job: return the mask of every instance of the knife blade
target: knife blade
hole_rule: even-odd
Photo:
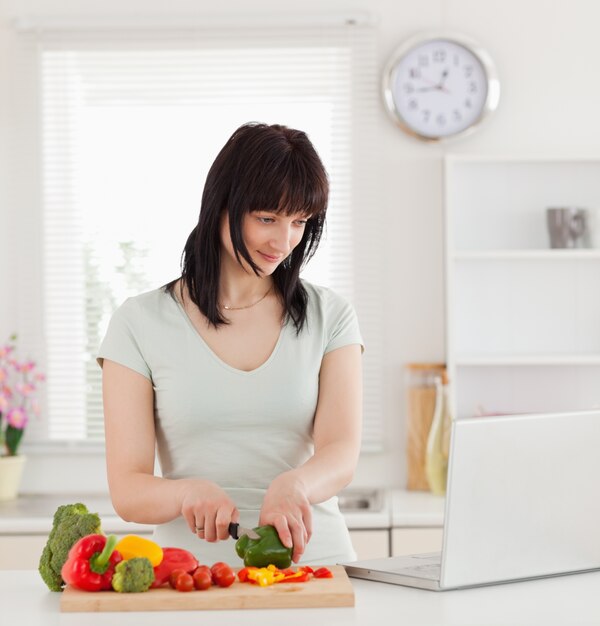
[[[247,528],[242,527],[237,523],[230,523],[228,529],[231,537],[237,540],[240,536],[247,535],[251,539],[259,539],[260,537],[254,530]]]

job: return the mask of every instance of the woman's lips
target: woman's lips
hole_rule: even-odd
[[[276,263],[280,261],[281,257],[282,256],[273,256],[265,254],[259,251],[259,254],[266,260],[271,263]]]

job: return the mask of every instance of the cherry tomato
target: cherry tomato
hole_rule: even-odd
[[[192,575],[193,582],[194,586],[197,590],[205,590],[211,587],[212,583],[212,579],[210,569],[207,567],[198,567]]]
[[[174,570],[169,574],[169,584],[174,590],[176,587],[176,582],[178,577],[182,574],[187,574],[186,570],[179,568],[178,568]]]
[[[213,582],[217,585],[221,587],[228,587],[232,585],[235,580],[235,575],[231,567],[225,563],[221,562],[216,562],[211,568],[211,573]]]
[[[186,592],[194,590],[194,581],[191,575],[185,572],[178,576],[175,583],[177,591]]]

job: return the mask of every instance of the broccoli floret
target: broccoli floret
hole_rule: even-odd
[[[95,513],[90,513],[85,505],[81,503],[59,506],[54,515],[52,528],[40,559],[38,571],[46,584],[51,591],[61,591],[65,584],[61,575],[62,566],[67,559],[70,548],[81,538],[90,534],[101,534],[101,521],[99,515]]]
[[[155,578],[154,573],[154,569],[149,559],[145,557],[134,557],[117,564],[111,581],[113,589],[118,592],[128,593],[133,592],[144,592],[148,590]]]

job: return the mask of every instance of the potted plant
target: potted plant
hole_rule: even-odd
[[[39,404],[36,398],[39,383],[45,380],[44,375],[36,370],[36,364],[33,360],[20,361],[15,358],[15,349],[16,335],[12,335],[7,343],[0,347],[0,500],[14,499],[17,495],[26,456],[17,453],[30,417],[39,415]]]

